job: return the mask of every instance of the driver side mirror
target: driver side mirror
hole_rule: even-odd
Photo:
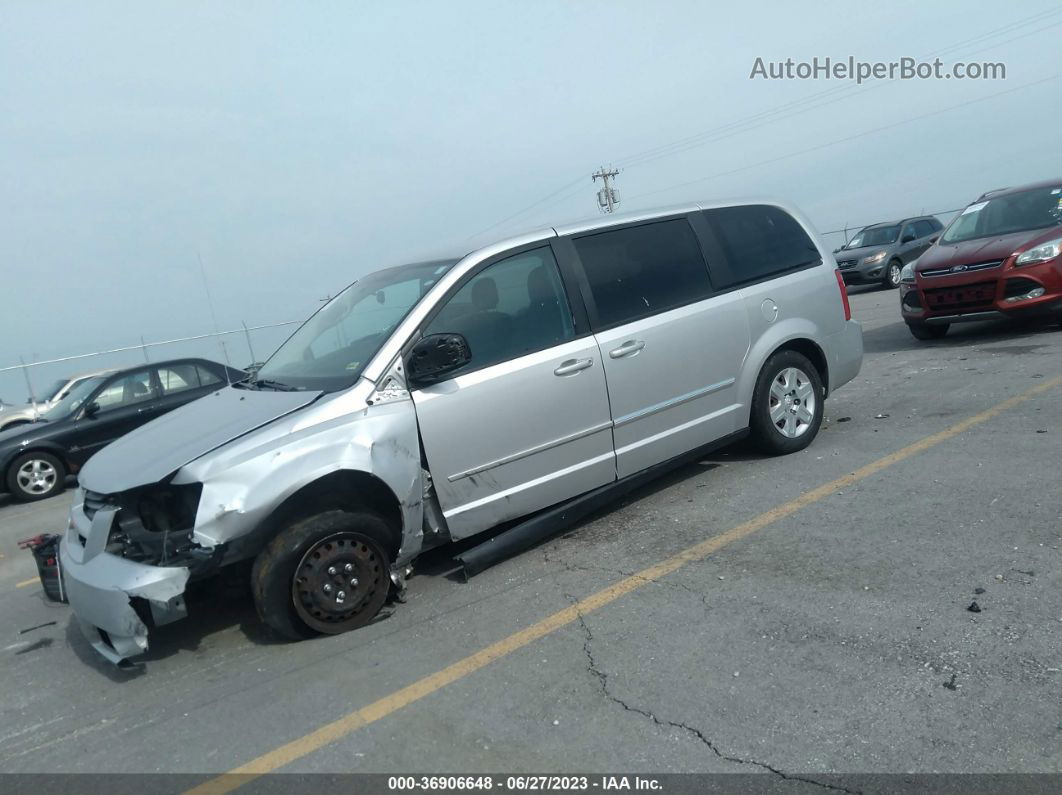
[[[84,406],[84,416],[88,418],[94,418],[100,410],[99,404],[96,401],[92,401]]]
[[[902,238],[901,243],[906,243],[914,241],[916,238],[914,234],[909,232],[905,234]]]
[[[414,345],[408,357],[407,368],[407,377],[411,387],[422,386],[440,381],[446,376],[471,362],[472,354],[467,341],[462,334],[452,333],[426,335]]]

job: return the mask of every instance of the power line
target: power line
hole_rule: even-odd
[[[1048,82],[1062,77],[1062,72],[1009,89],[984,96],[878,127],[791,153],[763,161],[647,192],[629,198],[642,198],[685,187],[783,160],[861,138],[868,135],[908,124],[912,122],[935,116]]]
[[[846,234],[850,230],[859,230],[878,223],[881,223],[878,221],[868,223],[847,225],[840,229],[817,233],[822,236],[834,234]],[[965,208],[958,208],[939,211],[924,212],[919,214],[924,216],[929,215],[931,216],[944,215],[958,212]]]
[[[891,80],[876,81],[860,86],[843,85],[832,87],[725,124],[636,153],[620,160],[621,165],[628,168],[641,165],[733,136],[847,99],[858,94],[896,82],[895,78]],[[924,58],[942,55],[1040,22],[1062,13],[1062,7],[1043,11],[955,43]],[[531,204],[467,238],[471,239],[509,222],[550,201],[555,204],[577,193],[571,189],[581,183],[581,178],[570,182]],[[1058,22],[970,51],[969,55],[1000,46],[1062,24]]]
[[[879,80],[863,86],[840,85],[778,106],[773,108],[642,152],[618,161],[627,168],[638,166],[730,137],[847,99],[858,94],[895,83],[900,78],[893,78],[888,80]],[[937,58],[941,53],[964,47],[971,43],[1029,23],[1062,13],[1062,8],[1038,14],[1024,20],[958,43],[935,54]],[[1021,34],[1012,38],[970,51],[968,55],[976,54],[1061,25],[1061,21]]]

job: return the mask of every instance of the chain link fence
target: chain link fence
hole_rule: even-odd
[[[114,348],[47,359],[19,357],[19,362],[0,367],[0,397],[6,405],[20,406],[45,401],[51,396],[55,382],[85,372],[130,367],[142,362],[161,361],[174,358],[195,357],[216,360],[241,369],[257,368],[302,321],[287,321],[278,323],[249,326],[242,322],[240,328],[158,341],[146,341],[141,337],[140,342]],[[20,399],[23,391],[27,397]]]

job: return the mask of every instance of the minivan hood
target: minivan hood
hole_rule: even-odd
[[[231,441],[311,403],[320,396],[322,392],[294,391],[272,391],[227,387],[166,414],[123,436],[91,457],[79,474],[79,482],[83,488],[99,493],[112,494],[160,481],[192,461]]]
[[[1020,231],[1006,235],[978,238],[952,244],[945,243],[940,240],[919,258],[917,270],[934,269],[951,265],[975,264],[997,260],[1004,260],[1016,251],[1026,248],[1042,239],[1047,240],[1059,236],[1062,232],[1059,227],[1050,227],[1046,229]]]

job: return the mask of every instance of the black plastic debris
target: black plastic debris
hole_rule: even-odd
[[[24,634],[40,629],[50,626],[54,626],[58,623],[55,621],[50,621],[42,624],[37,625],[26,628],[19,631],[19,634]]]
[[[67,603],[66,593],[63,581],[59,556],[59,544],[61,537],[55,534],[43,534],[17,542],[20,548],[30,550],[36,562],[38,573],[44,592],[48,599],[56,602]]]
[[[968,611],[974,613],[979,613],[983,611],[975,599],[967,608]]]
[[[886,413],[880,413],[874,416],[875,419],[884,419],[889,418],[890,415]]]
[[[973,590],[974,594],[979,595],[985,593],[985,589],[982,587],[978,587]]]
[[[843,417],[841,417],[836,420],[837,423],[842,423],[851,421],[851,417],[847,416]]]
[[[952,675],[949,681],[942,683],[942,686],[947,689],[953,691],[957,690],[956,678],[956,674],[952,674]]]

